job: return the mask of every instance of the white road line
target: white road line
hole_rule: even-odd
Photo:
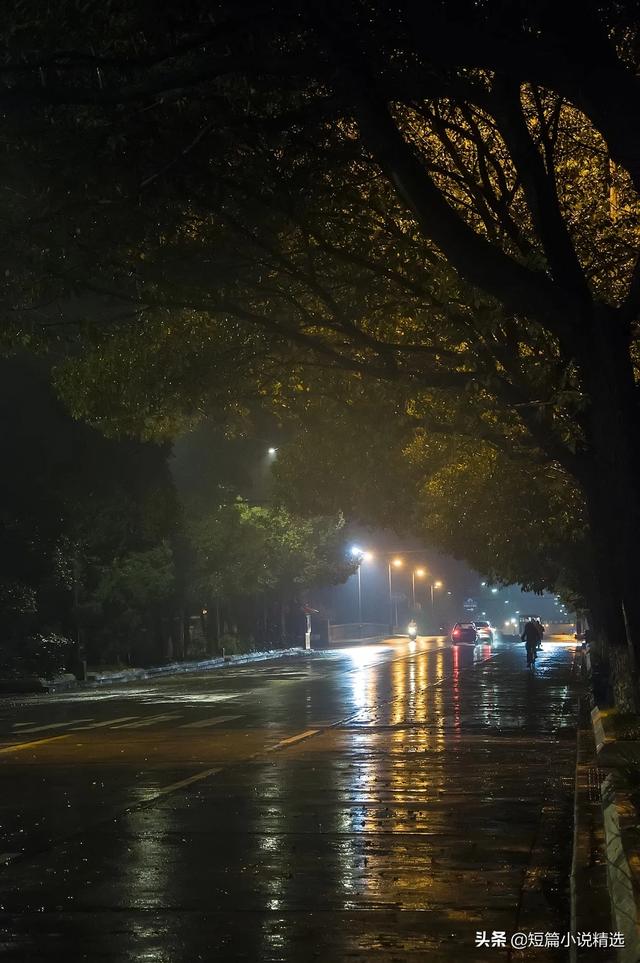
[[[74,732],[91,730],[111,726],[117,723],[122,723],[140,718],[137,715],[132,717],[119,717],[100,722],[92,723],[88,725],[79,727],[72,729]]]
[[[242,715],[230,715],[226,716],[213,717],[181,725],[180,728],[200,728],[211,727],[242,718]]]
[[[147,727],[159,722],[166,721],[175,718],[181,717],[183,713],[166,713],[144,718],[137,722],[113,726],[114,729],[134,729]]]
[[[54,723],[26,728],[22,728],[19,734],[22,735],[28,733],[33,733],[43,731],[50,729],[63,728],[71,726],[78,722],[90,722],[93,717],[82,719],[70,720],[63,722]]]
[[[313,730],[308,730],[280,741],[273,746],[269,747],[266,751],[274,751],[289,745],[291,745],[308,738],[316,734],[321,730],[317,729],[311,729]]]
[[[0,754],[7,754],[31,748],[36,747],[56,741],[69,738],[69,734],[65,734],[26,743],[20,743],[0,748]]]

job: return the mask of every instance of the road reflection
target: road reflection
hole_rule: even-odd
[[[50,854],[12,866],[1,900],[13,910],[19,897],[21,918],[56,933],[61,906],[73,905],[75,930],[86,919],[109,934],[108,957],[125,961],[208,959],[295,960],[453,959],[466,931],[515,922],[524,873],[539,838],[556,860],[555,840],[569,836],[562,806],[575,768],[575,740],[557,738],[558,728],[571,725],[571,652],[550,645],[537,675],[525,671],[523,651],[507,646],[449,647],[421,641],[383,647],[369,646],[341,655],[338,667],[317,662],[304,677],[289,685],[281,670],[271,684],[250,680],[251,691],[239,710],[246,714],[228,732],[195,730],[201,743],[229,742],[228,763],[215,776],[103,823],[104,832],[78,833],[57,851],[58,864]],[[175,756],[196,738],[192,729],[169,738],[160,730],[134,732],[144,758],[131,774],[156,787],[178,779]],[[100,735],[110,750],[109,766],[122,768],[132,734]],[[290,736],[307,726],[315,735],[273,753],[273,721]],[[564,922],[550,910],[544,928],[560,931]],[[536,884],[550,869],[544,862],[526,877]],[[28,919],[23,906],[38,907]],[[68,756],[80,767],[84,756]]]

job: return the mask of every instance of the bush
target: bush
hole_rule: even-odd
[[[231,655],[244,654],[255,651],[255,646],[252,638],[246,639],[242,639],[234,635],[228,634],[223,634],[218,643],[218,648],[221,654],[224,648],[225,655]]]
[[[66,660],[72,644],[67,638],[54,632],[44,635],[40,633],[34,633],[18,642],[4,646],[0,650],[0,673],[13,678],[24,676],[37,676],[49,678],[64,671]]]

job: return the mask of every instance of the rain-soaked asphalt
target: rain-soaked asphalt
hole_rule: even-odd
[[[567,932],[577,700],[573,646],[546,644],[535,675],[525,671],[523,647],[504,644],[453,649],[438,639],[380,645],[88,691],[0,701],[0,959],[180,963],[226,960],[275,961],[412,961],[524,959],[565,959],[567,951],[534,949],[522,953],[475,946],[477,931]]]

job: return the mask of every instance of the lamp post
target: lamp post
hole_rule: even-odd
[[[361,567],[363,562],[367,562],[373,560],[373,553],[364,550],[357,546],[352,546],[351,553],[358,560],[357,575],[358,605],[358,616],[360,629],[362,629],[362,601],[361,578]]]
[[[395,621],[394,620],[394,611],[392,587],[392,567],[397,568],[402,568],[403,562],[401,558],[395,557],[397,558],[389,559],[388,566],[389,593],[390,613],[390,635],[393,635],[394,631],[395,622],[397,622],[397,608],[396,606]]]
[[[424,568],[418,568],[412,570],[412,596],[413,608],[416,608],[415,581],[416,576],[421,578],[426,576],[426,572]]]
[[[434,609],[434,588],[439,589],[443,587],[443,582],[439,581],[432,582],[430,586],[432,614]]]

